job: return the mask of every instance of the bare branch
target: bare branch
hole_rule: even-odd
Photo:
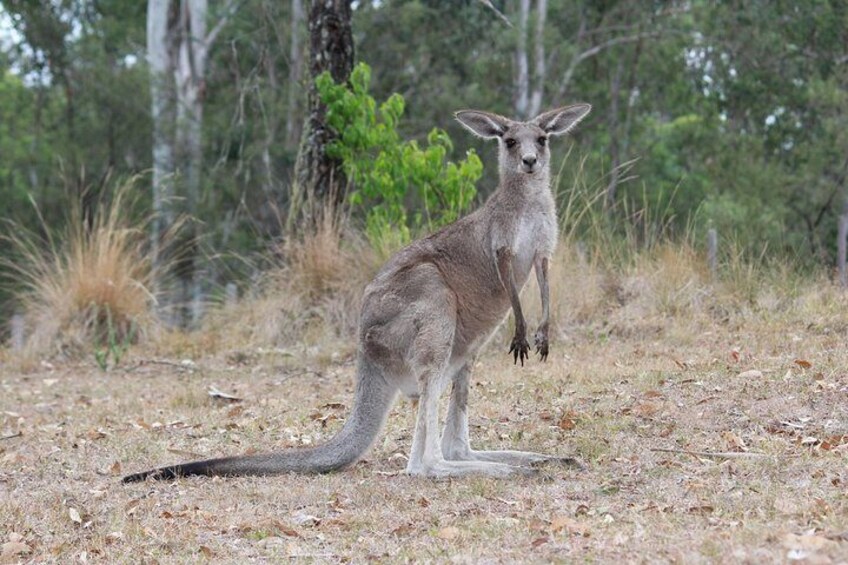
[[[513,27],[513,26],[509,19],[492,4],[491,0],[479,0],[481,4],[493,11],[508,27]]]
[[[209,50],[222,30],[226,25],[242,3],[244,0],[228,0],[223,11],[224,13],[209,32],[204,41],[206,50]]]
[[[544,29],[546,24],[547,8],[547,0],[537,0],[537,9],[536,28],[534,36],[534,57],[535,61],[534,86],[530,96],[528,116],[534,116],[538,114],[540,110],[546,81],[546,72],[547,74],[544,40]]]
[[[793,455],[772,455],[754,452],[707,452],[676,449],[652,448],[651,451],[656,452],[682,454],[700,458],[733,459],[756,458],[785,457],[796,457]]]
[[[594,46],[580,53],[574,57],[565,72],[558,88],[557,93],[558,98],[561,98],[566,92],[576,70],[580,63],[598,54],[611,47],[622,44],[636,42],[646,38],[655,37],[662,35],[662,31],[652,31],[623,36],[616,37]]]

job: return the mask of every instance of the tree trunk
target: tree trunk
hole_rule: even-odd
[[[540,114],[546,79],[546,58],[544,40],[544,31],[546,23],[547,9],[547,0],[537,0],[537,15],[534,38],[534,85],[533,90],[530,96],[529,108],[527,113],[529,118]]]
[[[333,135],[325,123],[326,108],[321,102],[315,86],[315,78],[327,70],[336,82],[347,82],[353,66],[354,50],[351,27],[351,0],[311,0],[308,23],[310,47],[309,61],[310,83],[308,94],[308,115],[305,123],[296,166],[297,192],[293,195],[294,207],[305,206],[305,214],[314,218],[328,205],[335,207],[343,202],[345,195],[345,179],[340,162],[330,158],[326,153],[326,145],[332,141]]]
[[[299,106],[303,67],[302,28],[304,20],[303,0],[291,0],[291,22],[290,26],[291,32],[290,57],[288,93],[288,102],[286,118],[286,134],[285,147],[291,150],[295,148],[300,136],[300,124],[297,119]]]
[[[522,118],[527,118],[529,88],[529,71],[527,47],[527,41],[528,25],[530,6],[530,0],[519,0],[519,24],[517,30],[518,35],[515,55],[514,112],[517,117]]]
[[[171,13],[171,0],[149,0],[147,15],[147,55],[150,77],[151,110],[153,130],[152,157],[153,162],[152,179],[153,213],[151,244],[153,260],[154,294],[162,295],[163,257],[163,235],[171,229],[175,220],[173,191],[174,153],[171,125],[175,118],[170,80],[171,74],[171,59],[169,49],[169,17]]]
[[[309,67],[310,83],[308,97],[308,114],[301,139],[295,170],[297,181],[296,192],[292,197],[295,211],[300,206],[306,217],[316,219],[325,206],[337,207],[345,200],[345,179],[340,162],[330,158],[326,152],[326,146],[333,140],[333,135],[326,123],[326,110],[315,87],[315,78],[327,70],[336,82],[347,82],[353,67],[353,36],[350,26],[351,9],[349,0],[311,0],[309,7]],[[289,228],[294,218],[289,216]]]
[[[206,42],[206,21],[208,8],[207,0],[182,0],[180,8],[179,21],[176,33],[178,40],[175,56],[174,75],[177,95],[176,144],[178,151],[178,169],[181,174],[185,193],[187,213],[194,214],[197,210],[199,200],[202,162],[202,133],[203,103],[205,87],[205,70],[207,57]]]
[[[202,0],[148,0],[148,57],[150,61],[152,110],[154,125],[153,159],[154,221],[154,261],[159,285],[162,277],[162,235],[173,228],[177,212],[172,184],[174,173],[179,173],[180,181],[177,186],[183,199],[179,211],[190,217],[197,215],[201,192],[203,158],[202,135],[203,105],[205,94],[205,71],[209,50],[216,37],[231,15],[235,5],[234,0],[225,3],[223,14],[212,30],[207,33],[208,1]],[[165,305],[179,308],[172,322],[183,325],[185,318],[182,314],[191,304],[200,302],[201,279],[197,270],[197,235],[190,223],[176,242],[178,260],[171,264],[179,281],[179,289],[166,297]],[[176,97],[175,109],[172,103],[171,87]],[[176,128],[172,133],[171,124]]]

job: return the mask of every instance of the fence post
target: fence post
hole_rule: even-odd
[[[714,228],[709,228],[707,234],[707,253],[708,265],[711,277],[715,280],[717,272],[718,246],[718,241],[717,230]]]
[[[25,318],[20,314],[16,314],[12,316],[10,323],[11,343],[12,350],[18,352],[23,350],[25,341]]]
[[[848,214],[843,214],[839,216],[838,227],[837,256],[837,263],[839,284],[844,288],[848,287],[848,270],[846,270],[846,244],[847,246],[846,237],[848,237]]]

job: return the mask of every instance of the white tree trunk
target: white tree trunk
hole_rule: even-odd
[[[174,173],[179,171],[184,202],[183,211],[192,217],[196,215],[200,198],[202,163],[202,127],[205,86],[205,71],[210,47],[232,13],[236,0],[228,0],[221,18],[211,31],[207,33],[208,0],[148,0],[147,30],[148,58],[150,64],[152,109],[154,128],[153,158],[154,224],[154,262],[161,268],[161,237],[174,225],[176,204],[172,184]],[[174,300],[185,307],[190,300],[198,301],[200,296],[199,276],[196,270],[194,252],[195,235],[188,232],[178,269],[183,279],[179,296],[170,296],[168,301]],[[175,87],[175,109],[171,96],[171,84]]]
[[[183,0],[181,1],[174,73],[177,96],[176,145],[180,151],[179,163],[186,191],[187,211],[192,214],[196,212],[199,199],[202,161],[202,130],[204,81],[207,56],[206,33],[206,23],[208,7],[207,0]]]
[[[530,96],[529,108],[527,112],[527,117],[533,117],[540,113],[546,78],[546,58],[544,40],[544,31],[546,23],[547,9],[547,0],[537,0],[537,12],[534,39],[534,84],[533,91]]]
[[[153,260],[154,295],[162,295],[161,281],[163,261],[162,244],[163,235],[171,228],[175,219],[173,194],[174,152],[171,132],[174,116],[170,84],[170,78],[172,65],[169,47],[169,19],[171,0],[149,0],[147,14],[147,56],[150,73],[151,110],[153,131],[152,156],[153,163],[152,180],[153,214],[151,245]]]
[[[529,70],[527,48],[527,40],[528,24],[530,8],[530,0],[519,0],[519,23],[517,31],[518,38],[515,56],[515,90],[514,111],[516,116],[520,118],[527,118],[529,88]]]
[[[305,19],[305,15],[302,0],[292,0],[291,5],[292,12],[290,25],[291,33],[288,102],[286,120],[286,137],[285,146],[290,149],[296,148],[300,138],[300,124],[298,108],[302,88],[303,58],[302,31]]]

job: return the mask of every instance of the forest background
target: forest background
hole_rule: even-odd
[[[370,65],[370,93],[378,104],[398,92],[405,103],[396,108],[398,140],[417,140],[423,147],[433,127],[443,129],[444,158],[459,162],[470,147],[485,163],[474,201],[460,202],[460,213],[479,204],[496,187],[495,151],[463,132],[451,116],[459,108],[481,108],[524,119],[552,107],[585,100],[595,107],[569,148],[555,150],[556,191],[562,203],[583,187],[593,221],[609,234],[636,234],[643,245],[653,238],[685,240],[702,250],[709,227],[720,235],[720,254],[788,265],[794,271],[833,274],[837,261],[839,216],[848,213],[848,138],[845,113],[848,78],[848,8],[843,2],[687,2],[502,0],[498,1],[376,0],[349,3],[354,60]],[[278,248],[305,224],[292,221],[298,183],[295,167],[310,109],[309,4],[276,1],[173,3],[163,49],[175,49],[177,19],[202,16],[203,40],[182,41],[192,58],[186,84],[157,86],[149,4],[119,0],[4,0],[0,12],[0,210],[7,232],[31,231],[44,242],[116,198],[117,188],[132,183],[130,203],[141,218],[155,212],[150,230],[180,214],[190,218],[188,252],[194,276],[194,297],[210,303],[223,295],[227,283],[236,283],[243,294],[262,267],[246,258]],[[177,135],[167,198],[155,196],[157,136]],[[0,246],[7,281],[0,295],[0,321],[6,322],[19,307],[11,297],[21,279],[13,269],[19,247]],[[368,206],[352,181],[341,197],[353,228],[366,229]],[[428,204],[411,189],[397,201],[408,214],[413,237],[433,227],[433,222],[414,222]],[[170,127],[190,122],[188,138],[156,126],[156,96],[174,106]],[[593,245],[584,225],[572,226],[576,241]],[[480,171],[466,171],[473,182]]]

